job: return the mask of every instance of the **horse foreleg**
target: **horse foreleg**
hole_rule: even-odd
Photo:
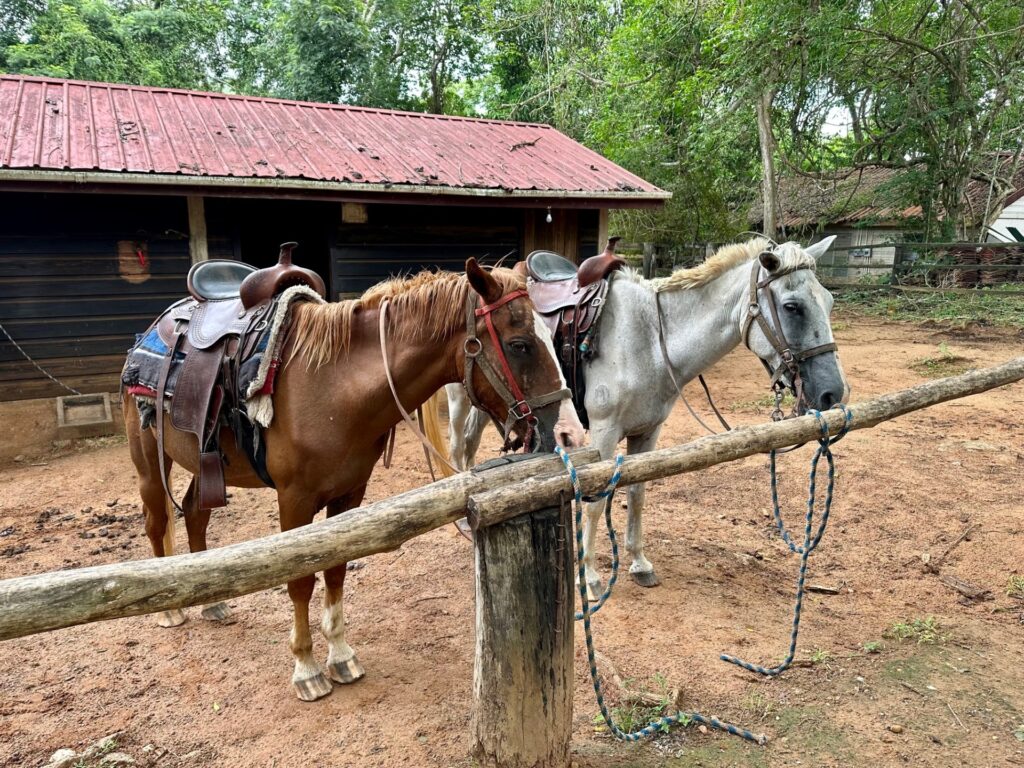
[[[584,544],[584,554],[585,576],[587,582],[588,596],[589,600],[597,600],[603,592],[603,583],[595,566],[596,560],[596,544],[597,534],[601,527],[601,519],[605,506],[605,500],[585,505]],[[619,438],[618,429],[598,426],[592,421],[591,438],[591,446],[598,450],[603,460],[614,457]]]
[[[313,701],[329,694],[333,686],[315,660],[312,651],[312,640],[309,624],[309,604],[315,584],[315,575],[310,575],[288,582],[288,593],[293,605],[293,626],[290,636],[290,649],[295,659],[292,682],[298,697],[304,701]],[[284,492],[279,492],[280,526],[283,532],[311,523],[317,510],[315,501],[287,496]]]
[[[207,550],[207,541],[206,537],[210,516],[210,510],[199,509],[196,488],[196,480],[193,476],[182,502],[190,553],[195,553]],[[224,621],[232,615],[228,604],[222,601],[204,606],[201,611],[202,618],[213,621]]]
[[[324,571],[325,591],[325,603],[321,629],[328,643],[327,673],[334,682],[345,684],[352,683],[363,677],[364,671],[353,650],[345,640],[345,633],[343,603],[343,590],[347,567],[346,563]],[[366,486],[356,492],[329,503],[327,507],[327,517],[329,518],[360,504]]]
[[[629,571],[631,576],[638,585],[645,587],[653,587],[659,584],[654,568],[643,552],[643,539],[642,516],[646,491],[646,484],[642,483],[627,487],[627,517],[626,548],[632,559]],[[627,438],[627,451],[629,455],[650,451],[655,447],[660,430],[660,426],[645,435]]]

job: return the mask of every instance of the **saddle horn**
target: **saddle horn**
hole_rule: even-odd
[[[608,237],[607,245],[603,253],[586,259],[580,266],[578,272],[578,283],[580,287],[585,287],[599,281],[626,264],[625,260],[615,254],[615,248],[617,243],[621,238],[617,236]]]
[[[243,305],[247,310],[271,298],[287,288],[296,285],[306,285],[318,293],[322,298],[326,298],[326,289],[323,279],[314,271],[296,266],[292,262],[292,251],[298,246],[298,242],[286,242],[281,245],[277,265],[258,270],[245,278],[238,291]]]

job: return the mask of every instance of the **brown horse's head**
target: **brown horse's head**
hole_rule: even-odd
[[[545,397],[566,389],[566,384],[557,361],[550,334],[525,291],[525,278],[509,269],[495,269],[493,274],[486,271],[472,258],[466,262],[466,273],[471,287],[480,298],[475,333],[479,343],[465,342],[470,355],[479,347],[477,358],[486,357],[486,364],[472,364],[470,383],[477,400],[490,415],[502,424],[508,422],[510,414],[508,394],[497,391],[503,387],[513,393],[519,391],[526,402],[541,401],[532,410],[532,416],[515,419],[510,428],[519,441],[531,438],[526,450],[551,451],[556,443],[566,448],[583,445],[584,430],[569,396],[553,399]],[[500,383],[496,386],[486,374],[484,367],[489,367]],[[509,295],[522,291],[521,295],[508,301]],[[518,407],[516,415],[526,409]],[[493,336],[487,321],[493,325]]]

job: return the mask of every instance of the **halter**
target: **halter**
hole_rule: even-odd
[[[774,370],[765,359],[758,357],[771,377],[771,388],[776,393],[777,405],[773,418],[781,417],[780,403],[782,393],[786,386],[781,377],[788,373],[796,399],[796,408],[806,404],[799,367],[800,363],[818,355],[837,350],[837,344],[831,343],[816,346],[793,353],[785,336],[773,294],[769,289],[764,291],[771,318],[770,324],[760,309],[759,292],[784,275],[791,272],[811,268],[810,266],[799,266],[792,270],[769,276],[759,281],[761,267],[760,260],[756,259],[753,264],[750,277],[747,313],[741,329],[741,339],[750,350],[749,334],[752,324],[756,320],[764,336],[780,356],[781,362]]]
[[[570,397],[572,393],[565,387],[550,393],[527,399],[516,379],[508,362],[491,316],[495,310],[519,298],[528,298],[529,294],[525,289],[518,289],[507,294],[493,303],[479,306],[473,292],[468,295],[466,305],[466,337],[464,343],[465,362],[464,385],[469,398],[475,407],[487,411],[475,393],[472,382],[473,366],[478,365],[494,390],[502,399],[508,410],[506,420],[499,427],[508,448],[511,431],[517,422],[525,420],[527,424],[527,431],[523,441],[525,447],[529,442],[529,437],[537,422],[534,410]],[[476,320],[483,316],[501,368],[501,374],[496,370],[483,351],[482,343],[476,334]]]

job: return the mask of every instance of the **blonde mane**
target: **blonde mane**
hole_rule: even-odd
[[[762,237],[757,237],[741,243],[728,244],[720,248],[704,262],[694,267],[677,269],[667,277],[655,279],[651,281],[655,290],[659,292],[694,289],[706,285],[735,267],[750,261],[763,251],[771,247],[770,241]]]
[[[322,304],[303,304],[296,309],[290,334],[295,341],[289,360],[304,357],[309,368],[316,369],[347,354],[350,348],[354,319],[358,313],[379,308],[383,301],[389,300],[388,325],[404,341],[425,336],[436,340],[449,338],[465,328],[465,310],[467,298],[472,289],[464,273],[425,270],[413,276],[392,278],[370,288],[358,299]],[[509,269],[495,268],[490,273],[505,293],[525,286],[525,279]]]

